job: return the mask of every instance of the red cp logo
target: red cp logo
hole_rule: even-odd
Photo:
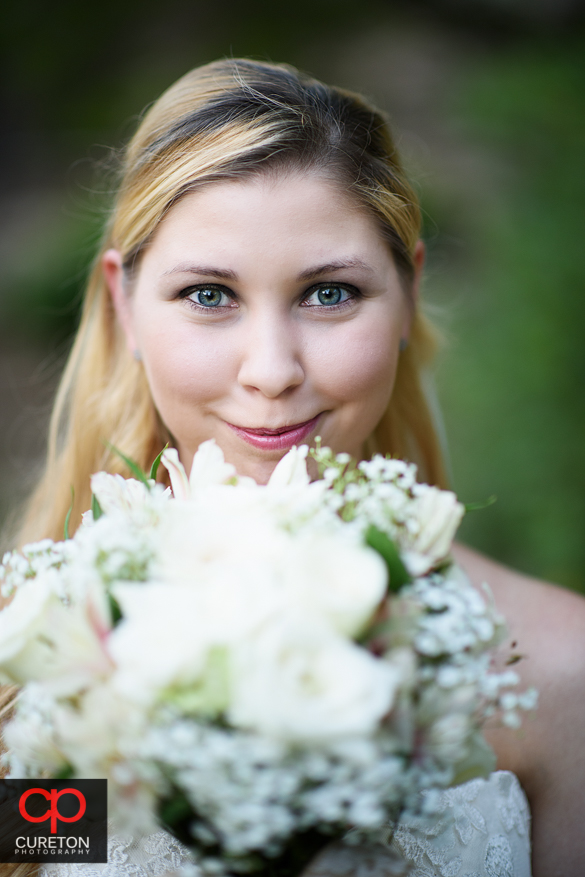
[[[21,795],[19,802],[19,810],[21,814],[27,821],[34,822],[40,822],[50,819],[50,830],[54,835],[57,831],[57,819],[66,822],[72,822],[77,821],[84,815],[86,808],[86,801],[84,796],[79,790],[72,788],[67,788],[60,791],[51,788],[50,792],[41,788],[34,788],[28,790]],[[45,797],[50,802],[50,806],[43,816],[32,816],[28,814],[25,804],[28,797],[35,794],[39,794]],[[69,817],[64,816],[59,813],[58,806],[58,799],[65,794],[73,794],[78,798],[79,804],[79,809],[77,815]]]

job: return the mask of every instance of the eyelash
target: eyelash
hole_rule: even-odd
[[[323,283],[312,287],[305,293],[301,301],[301,306],[309,308],[316,308],[322,311],[339,311],[352,304],[362,296],[358,289],[348,284],[334,283]],[[228,305],[204,306],[191,299],[190,296],[204,290],[212,290],[217,291],[234,301],[235,297],[232,292],[221,286],[213,284],[201,284],[196,286],[190,286],[179,292],[179,297],[189,303],[192,308],[199,312],[222,311],[229,307]],[[305,303],[313,295],[324,289],[338,289],[348,294],[347,298],[340,302],[330,305],[309,305]]]

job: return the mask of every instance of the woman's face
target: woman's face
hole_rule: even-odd
[[[156,407],[175,441],[187,471],[199,443],[213,437],[239,473],[265,483],[278,461],[293,444],[309,443],[319,434],[326,446],[361,457],[364,445],[388,405],[395,377],[400,340],[408,335],[411,312],[390,252],[373,219],[331,183],[315,175],[291,174],[212,184],[181,199],[168,213],[144,253],[132,289],[124,289],[119,253],[110,249],[104,259],[105,271],[130,349],[140,353]]]

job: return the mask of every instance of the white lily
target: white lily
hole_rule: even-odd
[[[126,479],[117,474],[113,475],[102,471],[91,475],[91,486],[92,492],[96,497],[102,510],[107,513],[117,510],[125,512],[144,506],[148,499],[149,491],[145,484],[134,479]]]
[[[169,473],[174,498],[178,500],[189,500],[191,496],[191,489],[189,481],[184,468],[179,458],[177,450],[173,448],[169,448],[162,453],[161,461]]]
[[[302,445],[299,447],[293,446],[289,452],[280,460],[272,473],[268,482],[268,486],[273,487],[279,487],[291,485],[300,486],[305,486],[309,484],[310,480],[306,464],[306,459],[309,449],[307,445]]]
[[[22,685],[30,681],[43,681],[55,694],[64,695],[74,693],[94,679],[108,674],[113,669],[104,645],[107,632],[102,614],[93,594],[88,590],[86,601],[64,605],[55,592],[58,576],[50,572],[21,586],[12,601],[0,614],[0,681]]]
[[[207,487],[225,483],[237,476],[235,467],[231,464],[226,462],[221,448],[216,444],[215,440],[211,439],[202,443],[194,455],[189,480],[192,491]]]
[[[189,478],[179,458],[177,450],[172,448],[166,450],[160,460],[169,472],[174,498],[180,500],[190,500],[197,491],[205,488],[223,485],[236,481],[238,486],[255,487],[256,483],[253,479],[243,476],[238,476],[234,465],[226,462],[222,451],[213,438],[202,443],[194,455]]]

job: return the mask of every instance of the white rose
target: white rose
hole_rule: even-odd
[[[459,503],[455,494],[427,485],[416,485],[416,496],[412,503],[409,513],[413,520],[413,532],[401,540],[402,557],[409,572],[416,577],[422,575],[448,556],[455,533],[461,521],[465,510],[463,505]]]
[[[321,625],[312,625],[303,620],[287,620],[271,625],[233,651],[232,703],[227,716],[234,724],[269,736],[294,742],[332,742],[342,737],[361,736],[373,733],[383,716],[391,709],[395,693],[400,680],[396,669],[354,644],[335,635]]]
[[[323,618],[336,632],[350,636],[356,636],[372,616],[385,594],[387,586],[387,568],[379,554],[367,546],[346,527],[336,529],[331,533],[324,528],[308,527],[290,539],[288,555],[282,558],[283,570],[291,596],[291,602],[308,613]]]
[[[259,506],[250,499],[248,489],[220,486],[204,490],[205,497],[199,501],[169,503],[154,536],[156,558],[152,574],[163,582],[193,585],[213,577],[226,576],[225,567],[233,568],[236,577],[238,569],[245,570],[252,566],[269,567],[276,564],[281,545],[286,541],[286,534],[279,532],[268,508]]]
[[[109,637],[109,650],[116,664],[116,686],[131,698],[145,703],[152,702],[162,690],[190,686],[208,690],[210,673],[220,687],[218,653],[227,654],[233,644],[254,636],[256,631],[286,613],[290,605],[286,592],[268,564],[244,565],[237,556],[222,561],[217,560],[212,566],[212,574],[193,578],[189,588],[184,581],[128,584],[117,583],[112,590],[122,610],[123,620]],[[219,701],[209,692],[205,699],[213,699],[217,709]]]
[[[248,490],[218,488],[206,492],[206,502],[169,504],[157,535],[156,576],[171,585],[180,583],[199,588],[208,582],[225,593],[225,606],[241,605],[240,610],[247,619],[252,606],[257,613],[259,605],[296,607],[323,619],[341,634],[356,635],[374,612],[386,590],[387,574],[385,564],[377,553],[362,543],[359,533],[342,524],[333,513],[292,531],[278,525],[269,503],[255,503],[256,490],[248,503]]]
[[[446,715],[437,720],[431,727],[425,739],[425,747],[434,757],[440,761],[453,764],[466,755],[466,745],[470,730],[470,721],[466,715],[456,713],[452,715]]]
[[[120,694],[109,681],[92,685],[80,698],[75,709],[65,705],[57,706],[52,713],[55,735],[60,749],[75,768],[79,776],[107,775],[109,767],[130,749],[144,732],[147,716],[128,699]]]
[[[116,665],[113,683],[117,689],[134,701],[147,704],[153,701],[158,692],[172,685],[195,680],[204,667],[209,641],[201,629],[200,618],[201,597],[198,593],[190,589],[165,586],[155,583],[116,585],[112,591],[121,608],[123,618],[109,637],[108,649]]]
[[[56,574],[49,573],[27,583],[19,588],[12,602],[0,612],[0,677],[3,681],[24,684],[30,680],[45,681],[55,693],[63,694],[74,693],[93,679],[95,675],[107,674],[112,668],[103,646],[103,639],[106,632],[103,626],[103,615],[89,595],[86,602],[65,605],[56,594],[53,585]]]

